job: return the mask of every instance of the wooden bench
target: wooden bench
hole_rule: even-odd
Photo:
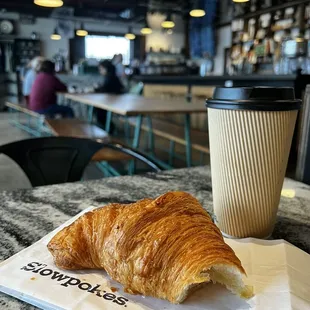
[[[119,142],[117,141],[112,141],[108,133],[97,126],[78,119],[46,119],[45,122],[47,126],[50,130],[53,135],[59,136],[94,139],[99,140],[104,143],[111,142]],[[123,161],[132,159],[130,156],[107,148],[103,148],[103,149],[99,151],[93,156],[92,161],[98,162],[102,162]]]
[[[186,145],[184,134],[184,127],[176,124],[166,122],[166,121],[158,119],[152,119],[153,133],[156,135],[182,145]],[[208,145],[209,144],[207,132],[203,132],[198,130],[191,129],[191,137],[192,149],[208,154],[210,153]],[[149,131],[149,127],[145,124],[143,124],[143,130]]]
[[[175,124],[159,119],[152,118],[152,131],[154,135],[170,141],[169,158],[169,164],[172,165],[173,158],[176,157],[174,151],[175,143],[180,144],[186,146],[185,133],[184,126],[179,125]],[[204,132],[199,130],[191,129],[191,139],[192,149],[200,152],[201,156],[200,162],[203,163],[203,156],[210,153],[209,146],[209,140],[207,132]],[[150,134],[150,129],[145,120],[140,128],[147,133]],[[127,119],[129,126],[135,127],[136,124],[134,116]],[[124,122],[127,120],[120,118],[120,122]]]
[[[38,113],[27,108],[25,104],[21,103],[17,103],[7,102],[4,104],[9,108],[26,114],[37,118],[44,118],[44,115],[42,115]]]
[[[44,115],[38,113],[27,108],[25,104],[9,102],[4,103],[8,108],[10,112],[14,111],[18,113],[14,113],[16,117],[15,118],[11,117],[11,123],[17,127],[35,136],[40,136],[45,133],[46,133],[46,129],[44,125],[45,117]],[[29,117],[27,123],[22,123],[19,116],[20,112],[21,113]],[[13,113],[9,113],[12,115],[13,117]]]

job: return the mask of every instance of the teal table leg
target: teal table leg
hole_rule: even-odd
[[[115,169],[110,165],[108,164],[110,163],[106,163],[106,166],[108,171],[111,176],[121,176],[121,174]]]
[[[150,148],[149,143],[149,135],[150,134],[146,133],[144,138],[145,140],[144,144],[143,151],[148,152],[150,151],[149,146]]]
[[[119,133],[118,126],[115,126],[114,129],[113,135],[118,136]],[[116,121],[116,123],[119,123],[119,119],[121,119],[121,116],[120,116],[116,114],[114,116],[114,121]]]
[[[130,138],[130,127],[129,123],[128,118],[129,117],[125,116],[124,121],[124,127],[125,139],[128,144],[129,144]]]
[[[79,117],[81,120],[85,120],[86,116],[85,114],[89,113],[88,112],[88,107],[85,108],[85,105],[81,103],[77,103],[78,105],[77,110],[79,110],[78,113],[79,113]]]
[[[112,113],[111,111],[107,111],[106,126],[106,128],[105,129],[107,133],[110,133],[112,118]]]
[[[93,122],[93,115],[94,107],[92,106],[88,106],[88,122],[91,123]]]
[[[169,154],[169,165],[172,166],[173,166],[173,162],[175,155],[175,141],[170,141]]]
[[[110,177],[110,175],[109,171],[108,171],[106,166],[106,162],[101,162],[99,163],[100,162],[96,163],[97,168],[103,173],[104,177]]]
[[[10,124],[11,123],[12,123],[14,119],[13,109],[9,107],[8,111],[9,111]]]
[[[185,132],[186,150],[186,157],[187,167],[191,167],[192,165],[192,153],[191,136],[191,121],[190,114],[185,114]]]
[[[21,115],[21,114],[18,110],[17,113],[17,122],[20,126],[21,124],[21,119],[20,121]]]
[[[44,117],[38,119],[37,128],[37,134],[39,137],[42,136],[42,132],[44,124]]]
[[[154,140],[154,136],[152,126],[152,120],[150,116],[147,116],[147,121],[149,130],[148,133],[148,143],[149,149],[151,154],[154,155],[155,153]]]
[[[99,162],[101,163],[96,163],[97,168],[101,170],[104,174],[106,177],[115,176],[121,176],[121,174],[111,166],[110,166],[108,162]]]
[[[136,124],[135,129],[133,142],[132,146],[134,149],[138,149],[140,140],[141,132],[141,128],[143,120],[143,115],[138,115],[136,119]],[[135,159],[134,161],[133,159],[129,165],[129,174],[132,175],[134,174],[135,170]]]
[[[136,123],[134,135],[133,144],[133,148],[136,148],[136,150],[139,146],[141,132],[141,128],[143,119],[143,115],[138,115],[136,119]]]

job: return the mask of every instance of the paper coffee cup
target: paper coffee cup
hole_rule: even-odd
[[[301,102],[295,99],[293,88],[219,88],[215,90],[214,98],[207,101],[208,113],[213,200],[216,223],[225,236],[241,238],[246,237],[266,238],[272,234],[275,223],[293,135],[298,112]]]

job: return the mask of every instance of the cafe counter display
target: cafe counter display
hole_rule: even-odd
[[[211,173],[209,167],[198,167],[162,172],[164,173],[121,177],[85,182],[58,185],[0,193],[0,227],[1,233],[0,260],[2,261],[31,245],[83,210],[92,206],[102,206],[112,202],[121,203],[130,203],[146,197],[154,198],[168,191],[187,191],[196,197],[213,217],[211,185]],[[284,239],[306,252],[310,254],[310,187],[286,178],[284,185],[275,229],[272,235],[272,239]],[[37,309],[29,305],[1,293],[0,298],[0,309]]]

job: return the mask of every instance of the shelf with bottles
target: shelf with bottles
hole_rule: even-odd
[[[302,19],[303,9],[301,5],[296,7],[290,7],[283,10],[279,10],[272,13],[268,13],[260,15],[256,18],[242,19],[237,19],[232,22],[233,43],[240,41],[242,42],[252,40],[265,38],[268,35],[277,34],[277,38],[275,40],[286,30],[290,29],[299,28],[304,24],[300,22],[303,18]]]
[[[309,3],[301,3],[271,12],[259,15],[254,18],[242,19],[235,19],[232,23],[232,36],[231,59],[231,65],[237,69],[238,73],[242,73],[243,68],[249,66],[254,70],[258,70],[259,64],[272,65],[280,61],[281,57],[295,58],[302,57],[310,57],[310,46],[308,46],[308,40],[310,40],[310,4]]]
[[[257,17],[267,13],[273,13],[280,10],[281,12],[287,8],[307,4],[310,2],[306,0],[289,0],[285,1],[281,0],[250,0],[243,3],[235,3],[233,8],[232,19],[242,19],[257,18]]]
[[[40,40],[26,39],[15,39],[14,44],[13,52],[14,56],[13,55],[15,69],[27,66],[30,61],[35,57],[41,55],[41,44]]]

